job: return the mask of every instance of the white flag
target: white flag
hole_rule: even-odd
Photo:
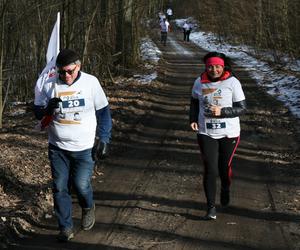
[[[46,57],[48,64],[54,57],[55,59],[59,52],[59,48],[60,44],[59,45],[60,39],[60,35],[59,37],[60,31],[60,13],[58,13],[57,16],[57,20],[52,31],[50,39],[48,45]]]
[[[52,76],[56,74],[55,68],[56,58],[59,52],[60,48],[60,14],[58,11],[57,16],[57,20],[52,31],[50,39],[48,45],[47,52],[46,56],[47,64],[41,73],[36,83],[35,88],[35,97],[36,99],[39,95],[42,89],[45,82],[46,81]]]

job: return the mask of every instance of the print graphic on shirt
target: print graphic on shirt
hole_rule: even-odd
[[[217,89],[213,94],[212,99],[212,104],[215,105],[219,106],[220,104],[219,105],[219,100],[223,99],[222,98],[222,91],[221,89]]]
[[[208,95],[215,92],[217,89],[218,88],[204,88],[203,87],[202,92],[204,96],[207,95]]]
[[[63,92],[59,92],[58,95],[62,101],[60,104],[60,112],[58,122],[62,124],[80,124],[81,118],[80,114],[83,110],[84,112],[85,104],[85,100],[81,92],[82,91],[67,91]]]
[[[76,121],[80,121],[81,119],[80,115],[77,111],[75,114],[74,112],[74,120]]]
[[[207,92],[209,94],[206,94],[204,98],[205,112],[208,117],[211,113],[210,109],[211,105],[221,106],[220,105],[219,101],[222,99],[222,90],[220,89],[213,89],[208,88],[202,90],[210,90],[210,91],[205,91]],[[224,129],[226,128],[226,124],[225,122],[218,119],[208,119],[206,122],[206,129],[210,129],[214,130],[219,129]],[[211,90],[215,90],[213,91],[212,92]],[[203,92],[203,93],[206,92],[204,91]]]

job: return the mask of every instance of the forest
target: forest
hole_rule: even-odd
[[[199,24],[201,30],[217,34],[220,40],[238,44],[245,44],[253,46],[257,55],[266,50],[272,51],[274,61],[280,61],[283,54],[295,59],[299,58],[300,50],[299,19],[300,2],[296,0],[251,0],[247,1],[233,0],[183,0],[100,0],[96,1],[92,0],[49,0],[45,1],[35,0],[0,0],[1,31],[0,36],[0,108],[1,121],[3,111],[8,103],[17,101],[28,102],[33,99],[33,90],[36,79],[45,65],[45,57],[48,40],[58,11],[61,13],[61,47],[73,48],[80,53],[85,70],[94,74],[104,81],[114,75],[126,73],[128,69],[132,68],[139,64],[139,46],[141,38],[147,35],[148,20],[155,20],[159,11],[165,11],[168,6],[172,6],[175,18],[185,18],[192,15]]]

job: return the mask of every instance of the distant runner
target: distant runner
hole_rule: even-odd
[[[185,41],[189,42],[189,38],[192,28],[191,24],[186,21],[183,26],[184,41]]]
[[[168,21],[167,22],[166,18],[164,18],[160,21],[161,37],[161,43],[165,46],[166,46],[167,36],[168,33],[170,29],[170,25]]]
[[[172,16],[173,14],[173,10],[169,7],[166,12],[167,16],[167,20],[170,21],[171,21]]]
[[[166,16],[163,12],[159,12],[158,14],[159,22],[161,22],[164,18],[165,20]]]
[[[230,188],[232,172],[232,159],[240,140],[240,122],[238,116],[244,113],[246,109],[246,105],[245,96],[239,81],[232,73],[228,59],[223,53],[211,52],[204,57],[204,62],[206,67],[205,72],[195,80],[192,90],[192,94],[190,108],[190,125],[193,130],[198,132],[197,136],[204,166],[204,176],[203,181],[204,189],[207,201],[207,212],[205,219],[209,220],[216,219],[215,197],[216,195],[216,180],[218,174],[221,180],[221,187],[220,202],[222,206],[227,206],[230,201]]]

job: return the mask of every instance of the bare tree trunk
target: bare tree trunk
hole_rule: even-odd
[[[87,55],[89,40],[90,35],[92,28],[92,24],[98,11],[98,9],[100,2],[98,1],[93,13],[88,24],[87,31],[85,33],[85,37],[84,41],[82,62],[83,64],[85,63],[85,59]]]
[[[287,50],[289,55],[293,55],[292,54],[291,48],[292,49],[290,38],[290,30],[288,18],[289,16],[288,4],[288,0],[282,0],[282,4],[281,8],[282,12],[282,20],[283,38],[284,48],[281,49],[283,50]]]
[[[3,85],[3,48],[4,50],[3,45],[3,43],[1,43],[0,54],[1,52],[0,59],[0,128],[2,128],[2,116],[4,108],[3,107],[3,91],[2,93]],[[1,35],[1,39],[3,36],[3,26],[2,24]]]
[[[4,52],[4,35],[5,15],[5,11],[7,4],[7,2],[3,2],[0,6],[1,6],[1,23],[0,48],[0,128],[2,128],[2,120],[4,107],[3,102],[3,78],[4,80],[3,74],[4,58],[3,60]]]
[[[257,14],[256,29],[255,44],[257,47],[261,47],[262,43],[262,39],[263,33],[262,35],[263,29],[263,15],[262,0],[258,0],[256,6]]]

